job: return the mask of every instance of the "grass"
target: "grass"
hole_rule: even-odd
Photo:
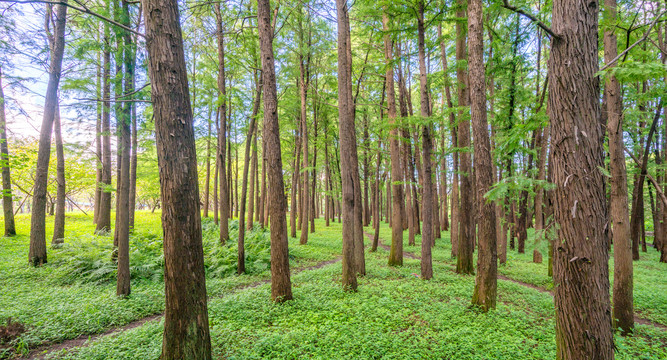
[[[240,276],[215,274],[212,256],[219,256],[205,231],[205,252],[207,259],[207,286],[209,293],[209,314],[214,358],[239,359],[279,358],[360,359],[409,359],[432,358],[457,359],[551,359],[555,357],[555,330],[553,300],[550,295],[509,281],[499,281],[498,308],[484,315],[469,306],[474,283],[474,276],[459,276],[453,272],[455,263],[450,254],[448,233],[444,233],[434,249],[434,278],[428,282],[418,279],[420,261],[406,258],[403,267],[394,268],[386,266],[388,252],[381,248],[375,253],[366,253],[368,275],[359,279],[359,292],[352,294],[343,292],[340,285],[340,262],[292,275],[294,300],[278,306],[270,301],[270,285],[266,284],[233,292],[232,288],[268,278],[268,271],[258,266],[255,274]],[[133,281],[133,292],[129,299],[119,300],[114,297],[114,281],[62,283],[71,269],[60,257],[72,254],[49,249],[49,265],[36,269],[27,267],[27,239],[21,236],[11,239],[4,239],[0,251],[0,321],[11,317],[25,324],[30,330],[20,338],[27,346],[75,337],[82,333],[93,333],[163,310],[161,280],[138,272]],[[61,351],[51,357],[62,359],[155,359],[159,358],[162,336],[162,320],[154,320],[136,328],[92,341],[89,346]],[[641,314],[658,322],[667,314],[666,292],[665,267],[643,254],[647,258],[635,263],[635,302]],[[291,268],[301,268],[338,257],[341,250],[340,226],[337,222],[327,229],[322,221],[316,221],[317,232],[310,236],[308,246],[298,245],[298,239],[290,239]],[[651,326],[638,325],[634,337],[616,336],[617,359],[667,359],[667,333]],[[546,274],[546,255],[544,264],[532,264],[532,254],[519,254],[510,250],[507,263],[499,271],[506,276],[548,288],[550,281]],[[107,237],[89,238],[89,220],[78,215],[68,221],[68,239],[79,238],[83,241],[109,242]],[[137,236],[145,242],[160,232],[158,216],[141,212],[137,225]],[[382,224],[380,238],[387,245],[392,233],[386,224]],[[421,238],[417,236],[417,246],[406,246],[405,250],[419,256]],[[21,217],[19,232],[25,235],[27,220]],[[256,259],[261,264],[261,248]]]

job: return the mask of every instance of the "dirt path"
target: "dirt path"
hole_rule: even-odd
[[[82,335],[77,338],[67,340],[57,343],[48,343],[40,346],[32,350],[25,356],[19,358],[19,360],[33,360],[44,359],[49,355],[63,350],[89,346],[94,341],[107,336],[115,336],[125,331],[133,329],[143,325],[151,321],[160,321],[165,313],[160,313],[141,318],[122,326],[113,327],[101,333],[95,334],[88,334]],[[339,262],[343,258],[340,256],[333,259],[323,261],[308,267],[297,268],[293,270],[292,275],[321,268],[325,266]],[[216,296],[216,298],[220,298],[246,290],[270,283],[270,278],[234,288],[232,291],[221,296]]]

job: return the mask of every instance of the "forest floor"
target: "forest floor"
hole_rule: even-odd
[[[387,260],[391,229],[382,222],[380,237],[382,244],[375,253],[366,252],[367,275],[359,278],[359,292],[343,293],[340,284],[341,227],[337,222],[326,228],[323,220],[316,220],[316,233],[310,235],[308,245],[298,245],[298,239],[289,239],[294,300],[278,306],[270,301],[268,258],[268,233],[257,229],[249,233],[246,244],[249,275],[235,276],[235,240],[219,247],[214,224],[208,218],[203,225],[210,323],[214,358],[245,359],[274,358],[368,358],[407,359],[429,358],[462,359],[555,359],[555,326],[551,279],[547,275],[547,257],[542,264],[532,264],[532,250],[536,247],[545,255],[546,245],[529,238],[524,255],[509,250],[507,263],[499,267],[498,308],[484,315],[469,306],[475,277],[455,274],[448,233],[443,232],[433,251],[434,278],[430,281],[419,280],[420,239],[417,235],[417,246],[405,246],[404,267],[387,267]],[[112,237],[93,235],[92,219],[81,214],[67,214],[66,245],[55,249],[49,248],[49,264],[37,269],[27,266],[29,217],[17,217],[18,237],[0,239],[0,325],[6,325],[11,318],[16,333],[0,341],[0,358],[97,359],[157,359],[161,351],[163,298],[160,215],[138,211],[135,234],[131,239],[132,295],[122,300],[115,296],[115,270],[109,259]],[[637,324],[634,336],[615,336],[616,359],[667,359],[667,264],[658,263],[656,250],[650,249],[635,264],[634,290],[636,316],[644,320]],[[230,222],[231,237],[235,239],[237,222]]]

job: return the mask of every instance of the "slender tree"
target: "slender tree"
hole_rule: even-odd
[[[219,217],[220,237],[220,241],[223,245],[229,238],[229,195],[227,173],[226,168],[227,134],[227,98],[226,85],[225,62],[225,40],[224,27],[221,10],[221,3],[217,3],[214,7],[216,17],[217,31],[218,62],[219,66],[218,77],[219,104],[220,130],[218,134],[218,148],[219,204],[220,212]]]
[[[2,161],[3,202],[4,220],[4,236],[12,236],[16,234],[15,225],[13,203],[13,199],[11,187],[11,175],[10,170],[6,119],[5,108],[5,99],[2,87],[2,69],[0,66],[0,161]]]
[[[275,73],[275,62],[273,52],[273,28],[271,24],[270,4],[268,0],[258,0],[258,24],[262,65],[262,80],[264,92],[264,140],[266,144],[266,150],[265,155],[267,167],[267,179],[270,184],[268,189],[269,193],[267,198],[269,213],[271,237],[271,289],[273,300],[277,302],[292,300],[292,295],[289,266],[287,231],[286,220],[286,201],[284,195],[284,189],[279,129],[277,107],[277,89]]]
[[[45,17],[46,28],[50,29],[49,23],[54,15],[53,33],[48,34],[50,52],[49,73],[42,123],[40,133],[39,146],[35,176],[32,207],[30,234],[29,263],[34,266],[38,266],[47,263],[45,219],[48,175],[48,168],[50,157],[52,129],[57,109],[58,93],[65,42],[65,31],[67,8],[67,0],[62,4],[56,5],[46,4],[47,9]]]
[[[56,145],[57,168],[56,181],[57,185],[56,204],[54,223],[54,230],[52,240],[52,244],[60,244],[64,242],[65,233],[65,210],[66,200],[65,165],[63,141],[61,131],[61,124],[59,104],[56,104],[56,109],[54,123],[54,134]]]

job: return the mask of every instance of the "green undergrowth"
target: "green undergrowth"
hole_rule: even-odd
[[[294,300],[283,304],[275,304],[270,301],[270,288],[268,284],[245,290],[223,298],[210,298],[209,312],[214,358],[237,359],[298,359],[302,358],[335,359],[555,359],[555,329],[552,296],[509,281],[499,281],[497,309],[485,314],[470,307],[470,298],[474,285],[474,276],[459,276],[452,271],[449,249],[444,245],[448,239],[438,240],[434,253],[434,277],[430,282],[419,279],[419,261],[405,258],[403,267],[391,268],[386,265],[388,252],[381,248],[375,253],[366,252],[367,276],[359,278],[359,292],[343,293],[340,284],[341,266],[339,262],[321,268],[299,273],[292,277]],[[56,353],[52,358],[67,359],[159,359],[162,336],[162,321],[153,321],[135,329],[94,341],[88,347]],[[664,359],[667,354],[664,345],[667,334],[646,326],[639,326],[635,337],[616,337],[617,359]]]
[[[18,236],[0,239],[0,324],[5,324],[8,318],[25,325],[25,332],[5,343],[0,343],[0,359],[16,354],[23,354],[41,344],[54,343],[88,334],[94,334],[164,311],[162,231],[159,213],[137,212],[135,230],[130,240],[130,254],[132,294],[123,300],[115,296],[116,264],[111,261],[113,246],[113,234],[95,234],[91,217],[78,213],[67,213],[65,243],[56,247],[48,246],[48,264],[38,268],[30,267],[27,262],[30,218],[24,215],[16,216]],[[256,225],[245,237],[246,265],[247,275],[236,276],[238,220],[230,220],[230,240],[222,246],[219,241],[219,227],[208,217],[202,223],[208,296],[215,297],[229,295],[234,289],[270,279],[270,237],[268,231]],[[290,264],[294,270],[335,258],[340,254],[341,243],[330,240],[340,226],[325,229],[318,219],[319,232],[312,235],[308,246],[300,246],[297,239],[290,239]],[[47,217],[47,240],[50,244],[53,218]]]

